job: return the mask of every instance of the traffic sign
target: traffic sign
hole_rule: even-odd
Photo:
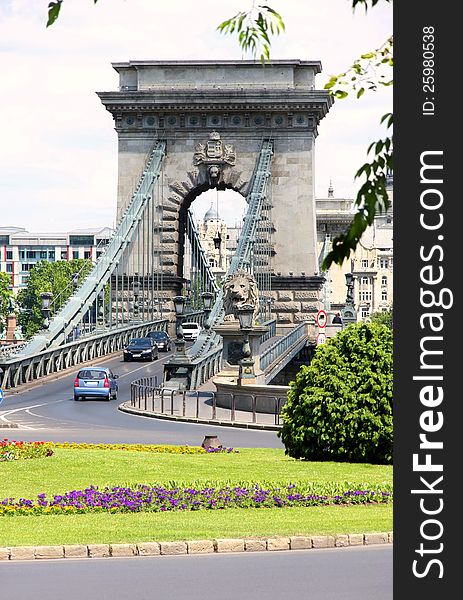
[[[321,332],[317,334],[316,340],[316,344],[319,345],[324,344],[326,341],[326,334],[323,332]]]
[[[317,324],[319,328],[323,328],[326,326],[327,322],[327,314],[325,310],[322,309],[318,311],[316,319]]]
[[[2,389],[0,387],[0,403],[1,403],[4,397],[4,394]]]

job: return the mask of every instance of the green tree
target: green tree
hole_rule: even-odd
[[[11,275],[0,271],[0,330],[2,330],[3,325],[6,321],[8,310],[9,300],[13,297],[13,293],[11,289]]]
[[[29,338],[42,328],[43,316],[41,312],[42,301],[39,294],[50,291],[53,295],[50,316],[53,316],[71,295],[73,290],[73,275],[77,273],[79,282],[92,270],[92,261],[85,259],[75,259],[70,261],[61,261],[53,262],[41,261],[32,268],[28,277],[26,287],[18,292],[17,299],[20,309],[19,321],[25,335]]]
[[[393,385],[392,358],[392,331],[385,326],[371,323],[352,324],[318,348],[310,365],[301,367],[296,377],[296,382],[291,382],[287,402],[282,411],[283,425],[279,433],[288,455],[294,458],[310,460],[328,460],[388,464],[392,463],[393,426],[392,417],[392,389]]]
[[[387,327],[392,330],[393,328],[393,309],[391,308],[386,311],[376,312],[372,314],[370,318],[372,323],[388,326]]]

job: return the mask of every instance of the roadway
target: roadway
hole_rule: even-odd
[[[40,561],[20,561],[0,563],[2,597],[15,597],[21,600],[35,600],[40,597],[50,600],[80,600],[84,598],[107,600],[148,600],[164,598],[171,600],[203,600],[208,597],[232,600],[239,598],[252,598],[258,600],[280,600],[284,598],[318,598],[322,600],[364,600],[371,597],[377,600],[393,600],[392,546],[372,546],[336,549],[177,556],[118,558],[67,559]]]
[[[118,410],[119,403],[130,399],[130,384],[133,380],[146,376],[156,376],[162,382],[163,364],[171,354],[159,353],[159,359],[152,362],[122,362],[122,352],[91,363],[110,367],[114,373],[119,375],[119,395],[117,401],[85,400],[77,402],[73,401],[73,384],[78,367],[65,374],[51,376],[29,385],[21,390],[6,390],[4,399],[0,406],[0,425],[2,436],[11,439],[52,441],[59,442],[173,444],[201,445],[205,435],[216,434],[223,445],[229,447],[284,447],[275,432],[270,432],[188,423],[182,423],[131,415]],[[18,428],[1,428],[9,424],[17,424]]]

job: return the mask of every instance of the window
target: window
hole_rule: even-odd
[[[67,252],[66,250],[62,250],[60,256],[61,256],[61,260],[66,260],[67,258]]]
[[[26,258],[31,259],[35,259],[36,257],[36,252],[34,251],[28,250],[26,253]]]
[[[386,276],[382,276],[381,280],[381,284],[383,285],[387,285],[387,278]]]
[[[386,257],[382,257],[378,259],[379,267],[384,269],[387,268],[388,268],[388,258]]]
[[[25,252],[24,250],[20,250],[19,253],[19,259],[21,259],[21,260],[25,258]]]
[[[91,257],[91,251],[89,250],[85,250],[84,253],[84,259],[90,259]]]
[[[6,260],[12,260],[13,258],[13,251],[11,250],[7,250],[6,253]]]
[[[70,245],[77,246],[83,246],[88,245],[86,246],[94,245],[94,236],[92,235],[70,235],[69,237],[69,241]]]
[[[45,259],[46,261],[47,257],[47,252],[46,250],[42,250],[41,252],[40,250],[40,259]]]
[[[21,271],[26,272],[27,272],[34,266],[28,263],[22,263],[21,266]]]
[[[361,284],[365,285],[369,285],[370,283],[370,278],[368,277],[362,277],[361,280]]]
[[[387,301],[388,295],[387,290],[382,290],[381,295],[381,297],[382,301]]]
[[[370,313],[369,309],[364,307],[364,308],[361,309],[361,316],[362,318],[366,318],[369,317]]]
[[[78,259],[79,257],[79,252],[74,250],[72,254],[73,255],[73,259]]]
[[[360,291],[359,294],[360,301],[371,301],[372,293],[371,291]]]
[[[368,259],[363,259],[362,258],[361,263],[362,268],[368,268],[369,264],[368,263]]]
[[[54,260],[55,258],[55,252],[56,251],[52,250],[48,252],[48,259]]]
[[[13,267],[12,263],[7,263],[6,266],[6,272],[8,273],[12,273],[13,271]]]

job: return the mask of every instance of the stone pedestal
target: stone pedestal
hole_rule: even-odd
[[[223,356],[222,369],[214,378],[238,379],[240,370],[240,361],[244,358],[243,349],[243,333],[240,328],[238,321],[230,321],[214,328],[214,331],[222,337],[223,341]],[[256,326],[247,332],[249,337],[249,341],[251,350],[251,356],[254,361],[254,368],[255,378],[250,378],[248,383],[263,383],[264,374],[260,366],[260,350],[262,335],[268,331],[268,326]]]

